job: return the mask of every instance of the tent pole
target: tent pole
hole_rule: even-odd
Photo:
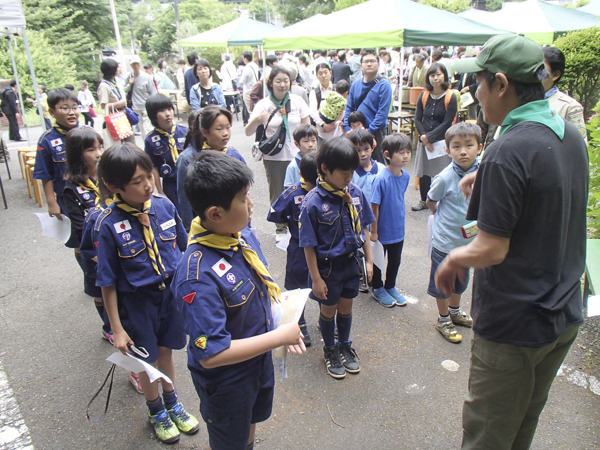
[[[400,56],[400,69],[398,79],[398,94],[399,110],[401,110],[401,106],[402,92],[404,79],[403,72],[405,49],[404,47],[401,47]]]
[[[42,130],[46,130],[46,122],[45,122],[42,108],[38,90],[38,86],[35,75],[34,66],[32,60],[27,38],[26,31],[25,27],[22,28],[23,34],[24,44],[28,60],[30,71],[36,102],[37,107],[42,127]]]
[[[12,48],[11,37],[9,37],[8,42],[9,47],[10,51],[13,70],[13,72],[17,86],[17,90],[19,99],[21,113],[25,127],[27,138],[28,146],[30,146],[30,139],[27,126],[26,117],[24,111],[23,98],[21,92],[21,88],[19,80],[14,57],[14,53]]]
[[[263,45],[260,45],[261,55],[262,53],[263,65],[263,98],[267,98],[267,81],[264,77],[266,66],[266,58],[265,54],[264,47]]]
[[[118,24],[114,2],[113,0],[109,0],[110,4],[115,34],[116,39],[122,67],[122,71],[126,70],[125,60],[122,46],[121,42],[119,29]]]

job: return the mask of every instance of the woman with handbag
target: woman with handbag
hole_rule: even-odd
[[[105,122],[103,125],[103,137],[107,144],[114,140],[109,133],[105,132],[106,126],[106,116],[114,112],[120,111],[124,111],[127,105],[127,101],[126,96],[121,87],[117,83],[116,79],[121,73],[121,66],[115,59],[107,58],[102,61],[100,69],[104,77],[98,85],[97,96],[101,109],[105,111]],[[124,142],[128,142],[135,143],[135,136],[132,134],[126,138],[120,139]]]
[[[257,103],[253,111],[248,124],[245,129],[246,136],[252,136],[260,125],[266,128],[259,145],[261,152],[269,186],[270,204],[274,203],[282,192],[287,167],[298,151],[293,139],[293,133],[300,124],[310,124],[309,108],[305,101],[297,95],[290,93],[292,82],[289,72],[280,67],[275,66],[270,73],[267,85],[270,95]],[[278,223],[276,232],[279,238],[287,232],[285,225]],[[271,148],[265,148],[267,143]]]

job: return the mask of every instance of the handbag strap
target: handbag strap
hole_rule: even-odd
[[[267,128],[271,120],[274,116],[279,110],[280,109],[276,107],[276,108],[271,114],[267,122],[264,127],[261,139],[259,140],[261,141],[265,139],[266,139],[266,134]],[[286,112],[289,116],[291,109],[290,103],[291,99],[288,98],[288,101],[285,106]],[[283,124],[283,119],[282,121],[282,126]]]
[[[111,92],[119,99],[117,100],[121,100],[121,96],[119,94],[117,90],[113,89],[113,86],[105,80],[101,81],[110,87]]]
[[[381,81],[381,77],[378,75],[375,79],[373,84],[367,89],[359,99],[355,107],[356,109],[354,110],[358,110],[358,108],[362,103],[372,88],[380,81]]]

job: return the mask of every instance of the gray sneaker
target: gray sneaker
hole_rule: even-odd
[[[423,210],[428,208],[428,207],[425,201],[422,200],[418,202],[417,205],[411,207],[411,210],[414,211],[418,211]]]
[[[344,367],[346,371],[352,374],[356,374],[360,372],[360,366],[357,360],[358,358],[355,349],[351,347],[352,342],[350,340],[349,342],[339,343],[340,349],[341,359]]]

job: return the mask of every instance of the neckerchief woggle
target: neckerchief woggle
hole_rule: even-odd
[[[129,213],[138,219],[143,229],[144,240],[146,244],[151,262],[153,268],[157,274],[162,276],[161,268],[163,272],[166,270],[162,262],[154,235],[153,231],[150,225],[149,212],[152,205],[151,199],[145,202],[141,211],[139,211],[129,205],[122,200],[119,194],[115,194],[113,199],[117,208]]]
[[[167,137],[170,151],[174,163],[177,161],[178,155],[174,134],[176,130],[176,126],[177,125],[173,124],[169,132],[163,130],[158,127],[154,129],[160,134]]]
[[[207,230],[201,225],[200,218],[196,217],[192,222],[188,242],[188,246],[194,243],[198,243],[207,247],[223,250],[236,251],[241,247],[244,258],[256,272],[262,281],[267,287],[271,301],[280,303],[281,292],[279,286],[274,282],[267,269],[256,253],[241,237],[241,233],[238,232],[230,236],[224,236],[213,233]]]

